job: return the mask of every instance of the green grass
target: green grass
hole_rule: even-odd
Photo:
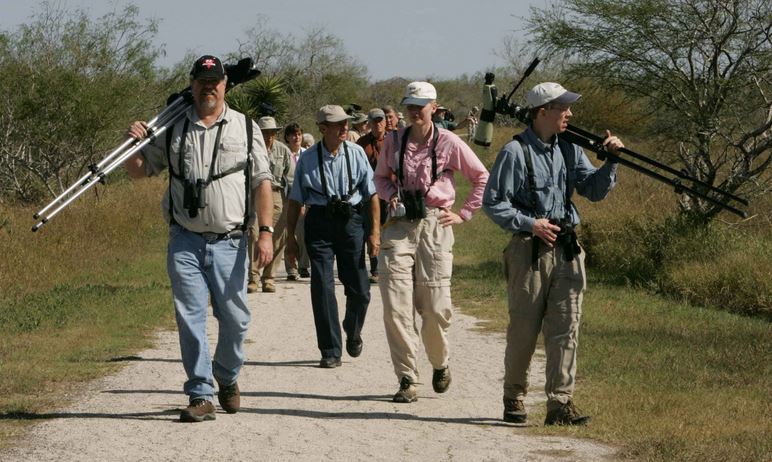
[[[42,412],[66,405],[66,397],[82,383],[114,371],[120,365],[109,360],[150,346],[151,337],[159,327],[173,327],[173,310],[165,269],[165,235],[158,210],[157,183],[150,182],[137,189],[130,185],[114,186],[111,198],[75,205],[46,230],[34,235],[28,231],[28,210],[2,209],[7,227],[0,231],[8,234],[0,241],[0,251],[6,257],[0,265],[0,332],[0,390],[0,446],[11,444],[34,421],[17,417]],[[133,199],[143,205],[130,210],[116,208],[116,204]]]

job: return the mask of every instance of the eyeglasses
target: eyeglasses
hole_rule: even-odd
[[[549,105],[545,108],[548,110],[556,110],[562,113],[564,113],[570,110],[571,109],[571,105],[557,105],[551,106],[553,105]]]

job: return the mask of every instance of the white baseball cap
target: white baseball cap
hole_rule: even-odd
[[[428,82],[416,81],[407,85],[404,97],[401,102],[402,105],[412,105],[423,106],[437,99],[437,93],[435,87]]]
[[[539,107],[552,102],[560,104],[572,104],[581,98],[580,94],[574,93],[567,90],[558,83],[550,82],[546,82],[538,84],[527,93],[526,98],[527,105],[532,108]]]

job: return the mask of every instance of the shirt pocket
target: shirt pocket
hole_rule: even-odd
[[[218,164],[220,174],[226,174],[245,169],[246,161],[246,146],[245,142],[235,139],[226,139],[228,138],[222,140],[220,146]]]

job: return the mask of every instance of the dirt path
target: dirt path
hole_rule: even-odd
[[[253,316],[247,348],[247,361],[239,381],[242,392],[242,411],[232,416],[219,411],[215,421],[196,424],[178,423],[179,410],[187,401],[181,390],[184,379],[176,332],[159,332],[157,346],[127,360],[127,367],[115,375],[90,383],[71,407],[44,416],[21,445],[0,454],[0,460],[16,461],[189,460],[388,460],[432,461],[559,460],[614,460],[614,449],[587,440],[528,436],[523,429],[501,422],[501,383],[503,372],[503,337],[473,331],[476,319],[457,314],[451,330],[453,383],[445,395],[436,395],[431,388],[431,367],[421,351],[422,384],[417,402],[405,405],[390,402],[398,384],[392,368],[383,329],[381,300],[377,288],[373,286],[372,301],[363,333],[364,351],[358,359],[343,357],[343,366],[334,370],[319,369],[308,282],[277,283],[277,293],[249,295]],[[531,372],[534,391],[528,407],[543,406],[543,356],[538,356]],[[344,301],[342,287],[338,286],[338,302]],[[210,322],[210,341],[215,328]]]

